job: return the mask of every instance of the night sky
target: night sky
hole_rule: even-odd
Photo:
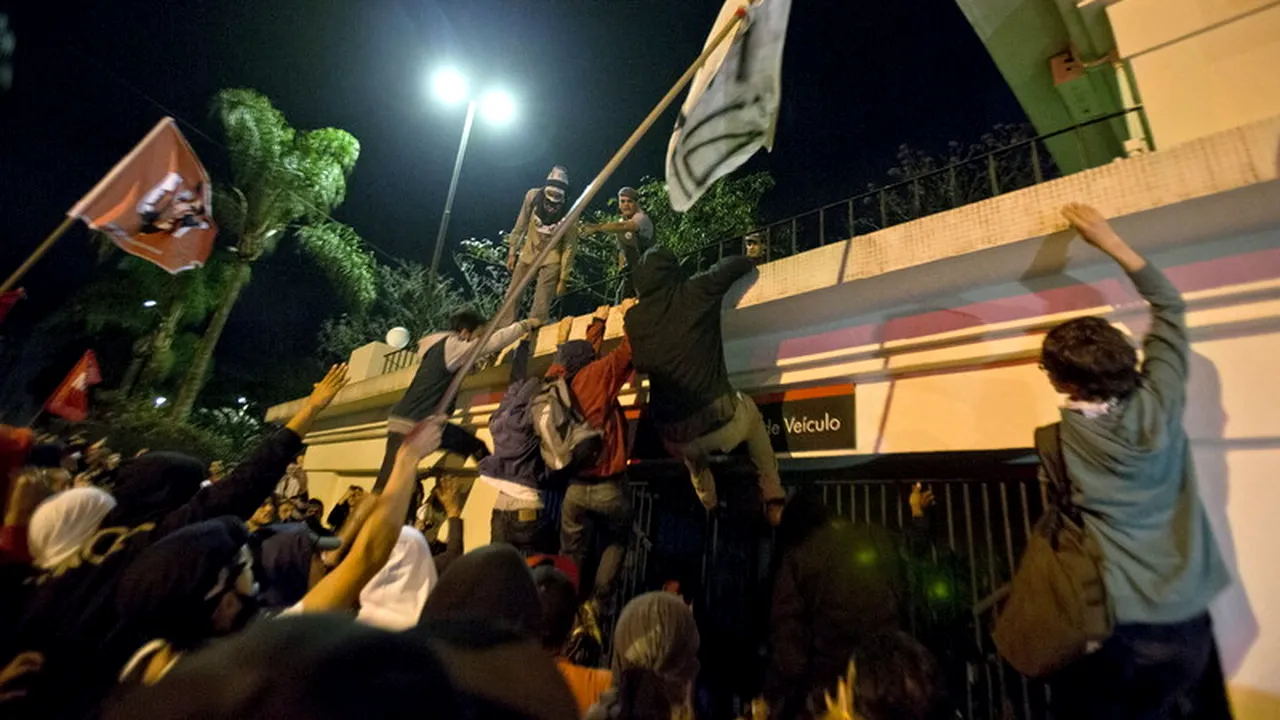
[[[209,114],[209,99],[221,87],[249,86],[265,92],[297,128],[340,126],[361,140],[361,155],[336,218],[353,226],[386,262],[390,256],[428,262],[463,121],[462,108],[444,108],[430,98],[427,80],[432,69],[447,62],[464,70],[478,85],[508,88],[519,104],[516,122],[501,130],[477,121],[455,204],[449,240],[475,235],[492,237],[513,223],[524,189],[540,184],[552,164],[566,164],[576,195],[699,52],[719,8],[718,0],[223,0],[214,2],[58,2],[0,2],[17,34],[14,86],[0,101],[0,270],[8,274],[64,214],[166,112],[188,123],[181,128],[216,179],[226,171],[217,123]],[[770,170],[778,182],[762,208],[767,218],[779,218],[851,195],[882,179],[900,143],[938,150],[949,140],[971,141],[998,122],[1024,122],[1026,118],[953,0],[918,0],[908,3],[794,0],[784,62],[783,101],[774,154],[754,159],[746,168]],[[278,378],[307,372],[320,321],[340,308],[319,273],[286,242],[273,258],[261,262],[233,314],[217,354],[218,378],[211,392],[249,394],[259,403],[278,402],[298,390]],[[3,326],[6,342],[16,341],[95,271],[93,255],[80,229],[68,235],[24,281],[31,296]],[[660,174],[673,111],[633,153],[604,192]]]

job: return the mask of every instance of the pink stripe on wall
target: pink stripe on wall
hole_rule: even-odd
[[[922,337],[986,325],[1109,306],[1127,306],[1141,301],[1128,282],[1115,278],[1092,284],[1077,284],[892,319],[882,324],[866,324],[782,341],[779,346],[778,359],[785,359],[891,341]],[[1269,249],[1240,255],[1196,262],[1165,269],[1167,276],[1184,293],[1280,277],[1280,249]]]

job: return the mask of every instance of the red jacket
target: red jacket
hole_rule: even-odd
[[[588,422],[603,431],[604,447],[596,467],[581,472],[585,478],[602,478],[625,472],[627,460],[627,422],[622,408],[618,401],[618,395],[632,374],[632,353],[629,339],[624,335],[622,342],[608,354],[586,365],[573,378],[570,389]],[[586,338],[599,353],[604,340],[605,322],[595,317],[588,328]],[[564,368],[557,363],[548,368],[546,378],[563,374]]]

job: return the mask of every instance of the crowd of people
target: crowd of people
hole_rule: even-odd
[[[75,449],[36,441],[25,429],[5,428],[0,447],[7,492],[2,543],[4,597],[0,621],[0,714],[4,717],[468,717],[685,719],[696,717],[704,653],[691,600],[664,588],[621,599],[617,582],[631,535],[627,423],[617,397],[634,372],[649,377],[648,412],[668,452],[684,461],[693,490],[710,513],[722,506],[707,458],[745,444],[758,477],[756,514],[778,530],[760,698],[740,710],[749,717],[902,720],[954,717],[936,645],[904,632],[913,582],[890,561],[900,546],[877,528],[832,516],[813,493],[787,498],[759,411],[728,379],[720,327],[721,299],[755,264],[739,256],[691,276],[668,249],[652,246],[653,224],[637,217],[635,191],[623,189],[623,220],[587,230],[617,232],[636,296],[623,304],[623,339],[605,353],[606,306],[595,313],[583,340],[569,339],[571,323],[561,323],[554,363],[538,377],[528,374],[530,343],[520,339],[546,321],[551,295],[571,267],[572,248],[536,269],[526,256],[562,218],[567,173],[558,168],[524,200],[510,262],[516,273],[537,274],[533,317],[516,322],[501,318],[482,347],[484,319],[468,310],[454,313],[449,330],[422,338],[418,370],[388,420],[385,458],[370,490],[353,484],[329,512],[308,494],[302,444],[316,418],[348,382],[345,365],[330,369],[295,416],[230,469],[171,452],[150,451],[126,460],[100,446]],[[1126,245],[1095,209],[1072,204],[1063,213],[1084,239],[1116,260],[1153,309],[1142,362],[1124,334],[1098,317],[1072,320],[1047,333],[1040,363],[1064,401],[1060,435],[1074,503],[1100,550],[1106,596],[1116,621],[1110,636],[1048,679],[1055,718],[1201,718],[1229,716],[1207,605],[1230,581],[1199,501],[1184,428],[1188,343],[1181,298],[1161,272]],[[509,387],[490,421],[491,444],[448,420],[447,390],[468,353],[492,353],[515,343]],[[479,480],[497,488],[489,545],[463,552],[464,479],[444,476],[424,498],[421,464],[438,450],[475,459]],[[911,493],[912,516],[923,519],[933,495],[918,484]],[[557,482],[565,491],[558,519],[548,514],[547,493]],[[617,618],[602,634],[593,618]]]

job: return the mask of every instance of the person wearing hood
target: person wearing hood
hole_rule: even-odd
[[[552,519],[544,508],[545,500],[542,488],[550,475],[541,455],[540,442],[529,415],[530,405],[541,390],[540,379],[526,376],[531,349],[531,342],[522,341],[512,355],[509,387],[488,422],[494,450],[478,464],[478,480],[498,490],[490,520],[491,542],[509,544],[525,555],[553,552],[555,548],[555,534]]]
[[[116,498],[105,491],[95,487],[71,488],[53,495],[40,504],[32,515],[28,531],[30,549],[35,567],[42,571],[50,571],[73,558],[85,542],[97,532],[103,520],[117,504]]]
[[[586,720],[647,720],[657,718],[677,720],[691,720],[694,716],[692,692],[700,667],[698,656],[700,638],[692,611],[678,595],[660,591],[643,594],[630,601],[622,611],[613,634],[613,656],[611,665],[613,685],[585,715]]]
[[[595,577],[590,597],[605,615],[612,615],[612,604],[630,536],[632,514],[626,473],[627,459],[627,422],[617,396],[633,374],[631,343],[626,333],[615,349],[599,357],[610,307],[601,305],[597,310],[587,331],[587,340],[573,340],[562,343],[557,351],[557,362],[550,371],[564,374],[574,399],[587,422],[602,432],[603,447],[595,465],[577,471],[571,478],[562,503],[560,526],[560,554],[570,557],[585,578]],[[592,544],[602,549],[598,566],[593,569],[586,565]],[[624,317],[635,305],[634,299],[627,299],[620,308]]]
[[[404,630],[416,625],[426,601],[437,582],[437,569],[425,537],[415,528],[404,526],[387,562],[362,590],[359,596],[360,609],[357,615],[359,621],[389,630]]]
[[[1226,708],[1225,691],[1208,606],[1231,581],[1199,494],[1197,478],[1183,418],[1186,407],[1190,349],[1183,298],[1162,273],[1120,238],[1096,208],[1072,203],[1061,212],[1084,240],[1117,261],[1151,308],[1152,323],[1143,344],[1142,365],[1125,334],[1100,317],[1077,318],[1055,327],[1045,336],[1040,363],[1054,389],[1068,398],[1061,412],[1059,439],[1074,504],[1082,513],[1086,530],[1098,541],[1102,554],[1103,582],[1117,622],[1112,636],[1097,650],[1050,678],[1054,703],[1064,717],[1163,717],[1194,694],[1204,716]]]
[[[117,503],[103,519],[98,530],[72,557],[41,577],[19,618],[17,634],[2,651],[0,665],[30,652],[43,657],[42,670],[24,680],[25,695],[0,700],[0,715],[25,712],[46,716],[75,713],[85,699],[78,694],[59,691],[78,675],[92,676],[103,669],[97,649],[117,628],[118,620],[113,601],[124,570],[153,545],[175,531],[207,519],[228,515],[243,519],[250,517],[269,495],[290,462],[301,450],[303,437],[347,381],[346,365],[333,366],[296,415],[282,428],[267,438],[222,482],[202,488],[206,465],[197,459],[174,453],[152,452],[126,462],[116,471],[113,495]]]
[[[545,323],[549,320],[552,300],[565,293],[572,270],[573,259],[578,239],[578,227],[570,225],[557,246],[535,267],[535,260],[567,219],[568,211],[567,199],[568,177],[566,169],[561,166],[554,166],[543,187],[530,189],[525,196],[513,230],[507,235],[508,251],[506,265],[512,276],[510,288],[514,288],[526,275],[536,274],[531,284],[535,287],[530,317]],[[514,310],[506,321],[514,318]]]
[[[721,323],[721,302],[736,281],[754,270],[753,262],[741,256],[724,259],[705,272],[689,277],[670,250],[656,247],[645,255],[634,276],[639,303],[626,314],[626,332],[632,347],[635,370],[649,375],[650,393],[648,411],[669,453],[684,459],[696,494],[709,511],[718,503],[715,481],[706,460],[712,452],[727,452],[745,442],[756,469],[769,523],[778,525],[784,500],[777,463],[762,416],[752,400],[731,387],[725,362]]]
[[[627,186],[619,190],[617,197],[618,206],[621,220],[597,225],[585,224],[582,229],[582,233],[609,232],[614,233],[618,244],[618,266],[620,270],[625,269],[622,290],[623,297],[633,297],[635,292],[631,276],[644,253],[654,245],[654,224],[647,214],[640,206],[640,194],[635,188]]]

